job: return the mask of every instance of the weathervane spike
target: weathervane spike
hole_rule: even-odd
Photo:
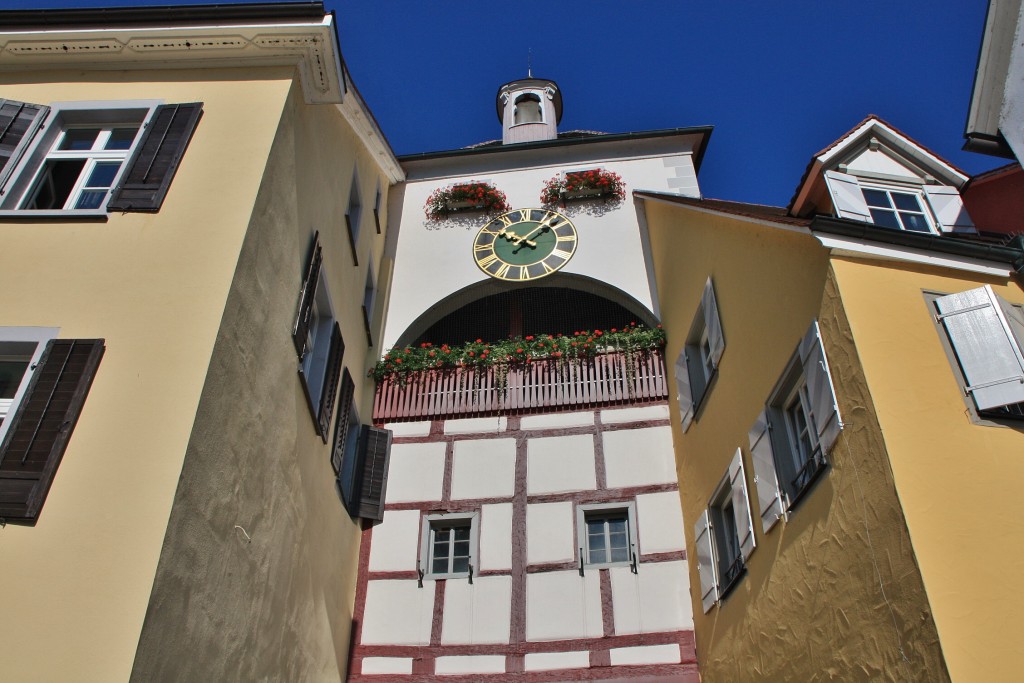
[[[528,49],[528,78],[532,78],[532,47]]]

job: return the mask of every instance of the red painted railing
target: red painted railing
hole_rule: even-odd
[[[632,372],[625,353],[610,353],[579,361],[540,360],[524,366],[431,370],[407,375],[404,383],[393,379],[384,380],[377,385],[374,406],[374,422],[432,419],[475,415],[533,413],[614,404],[648,402],[668,398],[668,385],[662,353],[656,351],[632,357]]]

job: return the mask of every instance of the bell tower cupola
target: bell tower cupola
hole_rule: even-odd
[[[509,144],[557,139],[557,127],[562,115],[562,100],[560,90],[553,80],[530,78],[505,83],[499,89],[496,101],[497,112],[503,127],[502,143]]]

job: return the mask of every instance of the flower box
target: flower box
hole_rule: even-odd
[[[551,205],[577,199],[603,199],[607,201],[622,201],[625,197],[625,184],[617,173],[600,169],[571,172],[557,175],[546,182],[541,194],[541,202],[546,205]]]
[[[508,202],[505,194],[489,183],[474,181],[456,184],[435,190],[428,198],[424,208],[428,219],[434,221],[440,221],[445,219],[452,213],[477,211],[498,212],[508,210]]]

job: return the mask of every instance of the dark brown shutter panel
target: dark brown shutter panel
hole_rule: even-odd
[[[0,99],[0,188],[10,175],[49,110],[47,106],[4,99]]]
[[[184,104],[162,105],[157,108],[126,168],[119,185],[106,206],[109,211],[158,212],[202,113],[202,102]]]
[[[300,292],[298,313],[292,329],[293,342],[300,359],[304,356],[311,318],[311,314],[315,298],[322,261],[322,249],[318,239],[318,231],[313,235],[313,246],[307,266],[306,275]]]
[[[363,424],[361,439],[361,451],[362,469],[358,492],[359,502],[358,517],[380,521],[383,520],[392,433],[392,431]]]
[[[104,340],[60,340],[50,341],[12,420],[12,424],[0,449],[0,517],[9,522],[35,523],[59,465],[104,351]]]
[[[328,434],[340,377],[345,346],[339,326],[335,321],[333,328],[319,404],[318,419],[319,430],[325,445],[329,439]]]
[[[354,398],[354,381],[346,368],[342,378],[340,395],[336,419],[335,439],[331,457],[332,466],[336,474],[340,474],[350,422],[350,415]]]

